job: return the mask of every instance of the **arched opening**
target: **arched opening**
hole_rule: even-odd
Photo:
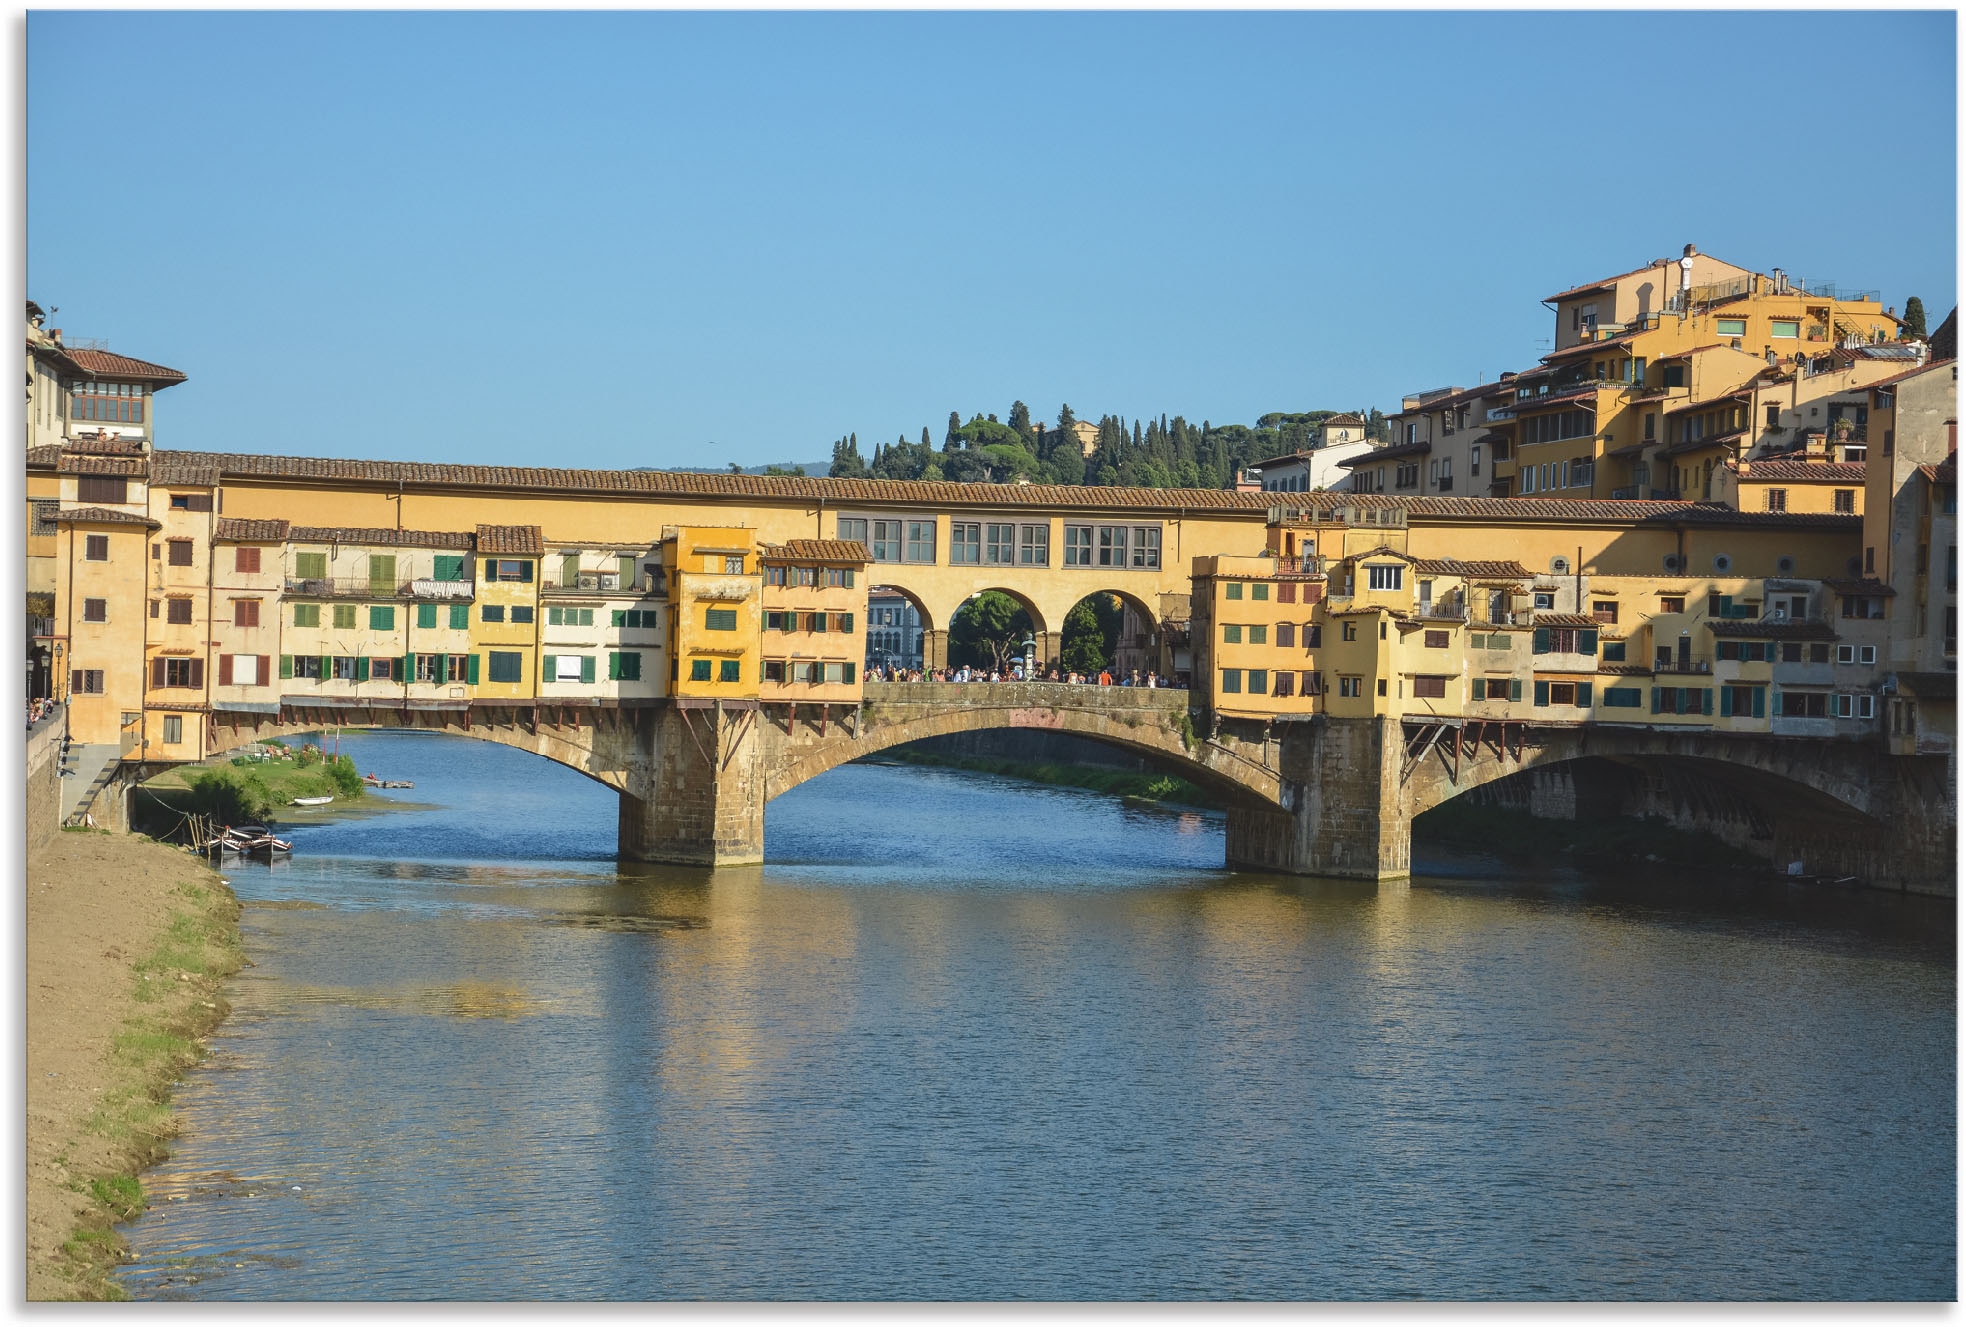
[[[1174,670],[1155,612],[1137,597],[1122,591],[1102,589],[1083,596],[1066,615],[1060,631],[1059,667],[1063,673],[1095,677],[1105,671],[1115,680],[1144,683],[1151,675],[1167,683]]]
[[[1011,590],[992,588],[977,592],[964,602],[951,617],[949,625],[947,663],[952,668],[968,668],[1007,677],[1021,677],[1028,659],[1041,676],[1052,654],[1043,617],[1029,599]]]
[[[933,619],[920,597],[906,588],[889,584],[870,585],[867,614],[865,667],[879,669],[884,674],[923,670],[932,666],[929,661],[935,654],[939,636]]]

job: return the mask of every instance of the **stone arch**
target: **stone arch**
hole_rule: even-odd
[[[975,590],[949,613],[949,626],[953,628],[955,618],[969,603],[982,594],[993,592],[1001,593],[1016,602],[1030,619],[1038,666],[1041,670],[1056,657],[1058,647],[1055,639],[1056,625],[1048,626],[1045,615],[1031,595],[1024,591],[1000,584],[993,584]]]
[[[468,715],[457,711],[403,711],[376,709],[341,718],[338,725],[347,730],[433,733],[495,743],[531,753],[578,772],[616,792],[626,791],[635,762],[618,758],[634,751],[636,724],[616,711],[588,711],[581,713],[566,712],[559,722],[519,717],[529,711]],[[223,722],[215,715],[207,730],[206,754],[216,756],[256,742],[320,732],[337,724],[337,717],[303,713],[297,714],[239,716],[261,721],[252,723]]]
[[[918,617],[924,668],[933,668],[938,650],[945,649],[947,621],[943,620],[938,628],[938,617],[930,608],[923,594],[893,579],[880,579],[887,571],[877,565],[867,571],[870,598],[876,595],[893,595],[904,599],[915,611]],[[869,630],[878,630],[870,625]]]
[[[1089,588],[1078,594],[1059,617],[1058,640],[1062,651],[1065,616],[1094,595],[1107,594],[1119,601],[1122,611],[1121,625],[1116,638],[1113,665],[1117,673],[1138,667],[1143,671],[1158,669],[1161,626],[1157,611],[1135,593],[1113,586],[1100,585]]]
[[[1090,739],[1147,759],[1239,806],[1277,810],[1284,802],[1278,774],[1263,765],[1210,744],[1185,745],[1180,731],[1150,714],[1131,725],[1112,713],[1086,709],[978,705],[955,707],[874,726],[862,734],[846,736],[794,752],[767,778],[766,801],[839,766],[897,745],[948,734],[997,728],[1044,729]]]

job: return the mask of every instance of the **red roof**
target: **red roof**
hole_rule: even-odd
[[[288,537],[290,527],[288,521],[276,519],[257,519],[221,518],[215,523],[214,542],[284,542]]]
[[[137,525],[153,529],[162,527],[159,522],[140,515],[111,508],[90,507],[70,509],[58,512],[54,518],[57,523],[121,524]]]
[[[1902,381],[1950,364],[1954,361],[1935,359],[1924,365],[1913,368],[1901,373],[1863,385],[1862,390],[1876,390],[1892,386]]]
[[[1413,565],[1417,574],[1454,576],[1466,579],[1503,579],[1516,580],[1533,578],[1534,574],[1517,561],[1483,560],[1466,561],[1455,559],[1417,559]]]
[[[60,473],[82,475],[143,476],[148,468],[145,460],[141,457],[82,455],[63,453],[56,467]]]
[[[866,564],[873,561],[872,554],[865,544],[857,540],[813,540],[791,540],[782,545],[765,545],[762,551],[764,557],[771,560],[791,559],[839,563]]]
[[[544,552],[540,526],[485,525],[480,523],[476,530],[478,551],[485,553],[542,556]]]
[[[1739,477],[1747,481],[1814,482],[1844,484],[1861,484],[1865,477],[1865,465],[1861,462],[1812,462],[1789,460],[1764,460],[1750,462]]]
[[[77,349],[63,346],[61,352],[84,371],[102,377],[134,378],[159,383],[167,386],[186,380],[186,375],[180,371],[152,363],[102,350]]]

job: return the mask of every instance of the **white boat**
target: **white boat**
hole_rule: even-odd
[[[292,805],[310,807],[324,805],[330,803],[335,799],[331,794],[326,796],[310,797],[293,799]]]

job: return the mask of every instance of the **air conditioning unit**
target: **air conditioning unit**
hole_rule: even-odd
[[[590,590],[600,588],[600,574],[593,572],[582,572],[577,576],[578,588]]]
[[[600,573],[598,579],[600,590],[615,590],[619,588],[619,572],[615,573]]]
[[[1778,607],[1772,611],[1771,618],[1775,621],[1786,621],[1788,617],[1788,613],[1786,609]]]

